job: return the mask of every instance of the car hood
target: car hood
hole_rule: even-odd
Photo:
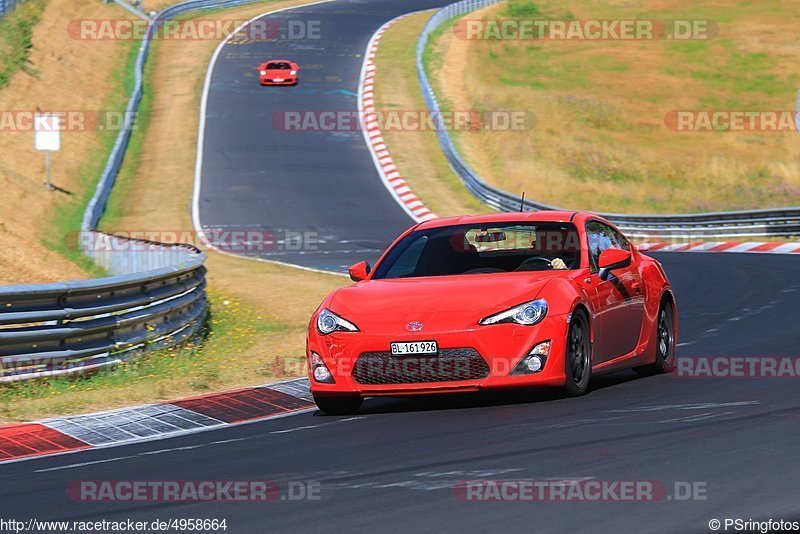
[[[291,69],[270,69],[266,70],[266,77],[290,77]]]
[[[475,326],[481,318],[536,298],[547,283],[553,278],[566,276],[567,272],[548,271],[540,273],[487,274],[374,280],[362,282],[336,291],[327,305],[331,310],[353,322],[363,331],[405,330],[405,326],[412,321],[423,322],[425,332],[469,328]]]

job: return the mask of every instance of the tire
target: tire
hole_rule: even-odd
[[[591,377],[591,344],[589,323],[584,313],[576,312],[572,318],[567,337],[567,344],[565,352],[565,374],[566,378],[564,390],[568,396],[573,397],[584,395],[588,390]]]
[[[647,376],[662,373],[669,373],[674,369],[676,349],[674,322],[674,307],[666,300],[661,306],[657,318],[655,331],[656,339],[656,348],[655,363],[640,367],[634,368],[634,371],[641,376]]]
[[[350,415],[356,413],[364,400],[360,397],[346,396],[318,396],[314,395],[314,400],[317,406],[321,411],[331,415]]]

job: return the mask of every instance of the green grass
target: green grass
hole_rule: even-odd
[[[32,41],[33,29],[40,19],[48,0],[29,0],[20,4],[8,15],[0,21],[0,89],[6,86],[14,74],[20,71],[24,71],[35,76],[35,71],[28,62],[29,52],[33,45]]]
[[[543,17],[539,6],[539,2],[535,2],[532,0],[508,0],[507,6],[505,11],[505,15],[510,18],[519,18],[528,17],[526,18]]]
[[[113,395],[115,391],[147,386],[159,398],[170,398],[176,388],[201,393],[212,390],[224,374],[235,371],[234,367],[244,367],[248,362],[241,362],[241,354],[251,346],[257,337],[277,333],[286,329],[282,325],[264,320],[255,310],[232,301],[217,293],[208,291],[210,316],[202,338],[165,349],[150,352],[133,360],[91,375],[42,379],[12,383],[0,388],[0,418],[7,420],[27,420],[30,413],[75,413],[95,404],[100,397]],[[266,378],[273,374],[270,367],[254,370]]]
[[[100,223],[101,228],[113,230],[124,216],[130,195],[136,183],[134,179],[139,168],[143,147],[152,116],[153,83],[152,79],[153,59],[157,54],[160,47],[160,41],[156,40],[151,43],[150,60],[146,63],[144,71],[142,98],[136,116],[135,128],[132,132],[122,165],[109,199],[103,216]]]
[[[665,73],[674,76],[689,76],[704,83],[709,92],[724,92],[740,95],[739,99],[726,99],[724,103],[733,107],[751,107],[757,105],[760,94],[773,96],[796,92],[797,76],[788,72],[782,76],[774,73],[779,57],[764,52],[746,53],[739,50],[740,43],[721,38],[707,40],[665,42],[661,45],[674,60]],[[487,59],[503,62],[501,83],[510,87],[551,88],[566,90],[591,87],[594,72],[627,72],[630,67],[610,56],[599,59],[593,56],[587,64],[587,55],[566,56],[535,44],[503,43],[490,43],[485,47]],[[572,15],[560,5],[556,7],[550,2],[534,2],[530,0],[510,0],[502,15],[509,18],[570,19]],[[689,13],[680,13],[680,18],[709,18],[720,23],[723,10],[710,10],[700,6]],[[734,20],[747,15],[747,5],[744,10],[729,9],[725,21]],[[659,16],[677,16],[678,14],[654,10],[640,14],[644,19]],[[430,56],[425,59],[430,60],[435,68],[439,59]],[[498,51],[497,46],[502,46],[502,52]],[[581,47],[576,44],[576,52]]]

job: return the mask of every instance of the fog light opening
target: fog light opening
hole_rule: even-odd
[[[543,366],[543,361],[541,357],[537,356],[532,356],[527,359],[526,369],[532,373],[540,371]]]
[[[312,373],[314,380],[321,383],[335,383],[332,374],[324,363],[320,355],[312,351],[311,353]]]
[[[537,373],[543,369],[550,351],[551,341],[544,341],[534,346],[524,358],[520,361],[512,371],[510,375],[523,375]]]

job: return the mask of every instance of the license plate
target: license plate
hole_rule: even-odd
[[[392,355],[404,355],[427,354],[438,354],[438,346],[436,341],[420,341],[418,342],[397,342],[391,343],[391,351]]]
[[[277,78],[272,81],[276,82],[282,82],[285,80],[282,78]]]

